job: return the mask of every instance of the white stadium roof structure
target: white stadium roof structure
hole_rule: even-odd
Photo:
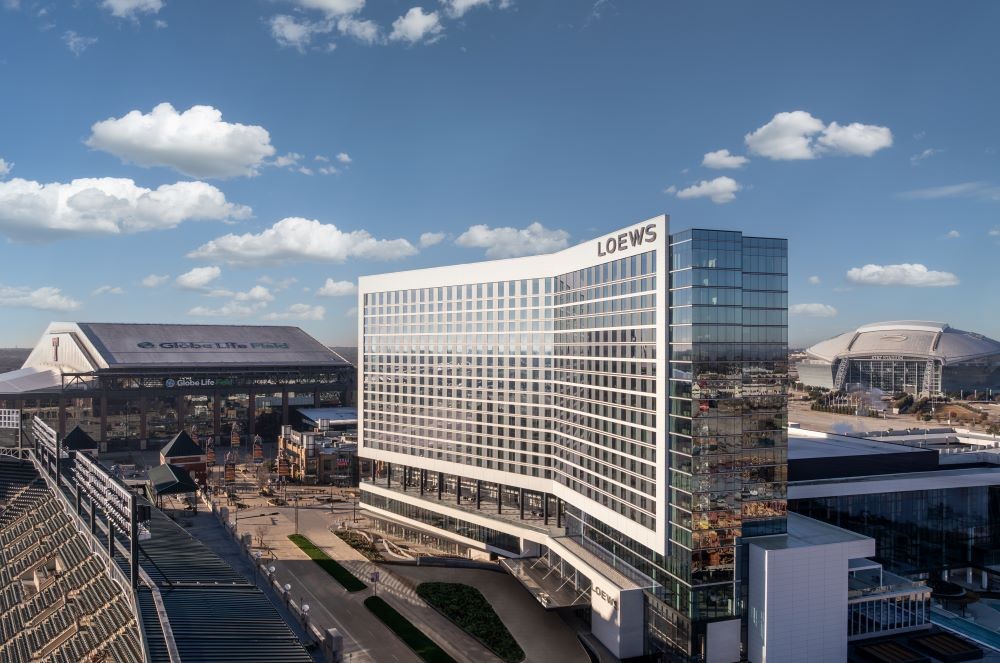
[[[299,328],[289,326],[88,323],[52,322],[47,328],[21,369],[0,375],[0,394],[16,394],[62,390],[77,378],[102,375],[173,375],[181,371],[186,375],[281,372],[316,372],[341,370],[351,367],[348,362]]]
[[[851,387],[874,388],[893,392],[904,391],[923,395],[1000,388],[1000,342],[977,333],[952,328],[947,323],[924,321],[889,321],[865,325],[816,344],[805,351],[806,358],[795,365],[802,384],[838,390]]]
[[[976,333],[955,329],[945,323],[921,321],[890,321],[865,325],[816,344],[807,349],[806,353],[810,358],[831,362],[844,358],[864,358],[876,356],[894,356],[915,357],[939,360],[944,366],[981,359],[1000,354],[1000,342]]]

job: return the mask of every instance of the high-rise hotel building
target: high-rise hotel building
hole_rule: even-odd
[[[664,215],[597,239],[550,254],[365,277],[360,280],[359,308],[360,366],[359,431],[361,455],[376,462],[361,486],[361,501],[378,526],[410,539],[463,554],[496,556],[548,608],[590,606],[593,633],[619,658],[663,651],[668,658],[731,661],[746,657],[748,600],[746,539],[785,533],[786,527],[787,240],[744,236],[739,232],[692,229],[672,234]]]

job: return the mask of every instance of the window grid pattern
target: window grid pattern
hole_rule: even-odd
[[[650,529],[655,529],[656,463],[656,299],[655,251],[651,251],[560,275],[555,279],[554,344],[554,389],[553,412],[556,421],[553,449],[556,459],[554,479]]]
[[[509,281],[367,293],[364,302],[364,438],[366,447],[550,479],[551,451],[547,423],[551,415],[552,343],[552,278]]]
[[[655,250],[553,277],[365,293],[363,302],[364,402],[362,426],[365,447],[554,480],[651,529],[655,528],[656,465],[655,332],[656,299]]]

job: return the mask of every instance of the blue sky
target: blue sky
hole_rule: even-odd
[[[330,343],[355,344],[354,283],[358,275],[512,255],[577,243],[659,213],[670,213],[673,227],[727,228],[790,239],[790,340],[799,346],[875,319],[935,319],[1000,338],[1000,163],[998,3],[979,2],[802,3],[449,0],[440,2],[337,0],[78,0],[73,3],[0,0],[0,320],[0,345],[31,345],[49,320],[294,323]]]

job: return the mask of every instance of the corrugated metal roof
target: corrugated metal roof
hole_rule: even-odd
[[[185,469],[176,465],[167,464],[154,467],[149,470],[148,474],[155,496],[183,493],[191,493],[197,490],[197,485]]]
[[[287,326],[214,325],[87,323],[77,323],[78,327],[108,368],[171,366],[233,365],[292,366],[344,366],[344,360],[299,328]]]
[[[62,388],[62,377],[59,371],[51,368],[29,367],[0,374],[0,394],[18,394],[27,392],[49,390]]]

